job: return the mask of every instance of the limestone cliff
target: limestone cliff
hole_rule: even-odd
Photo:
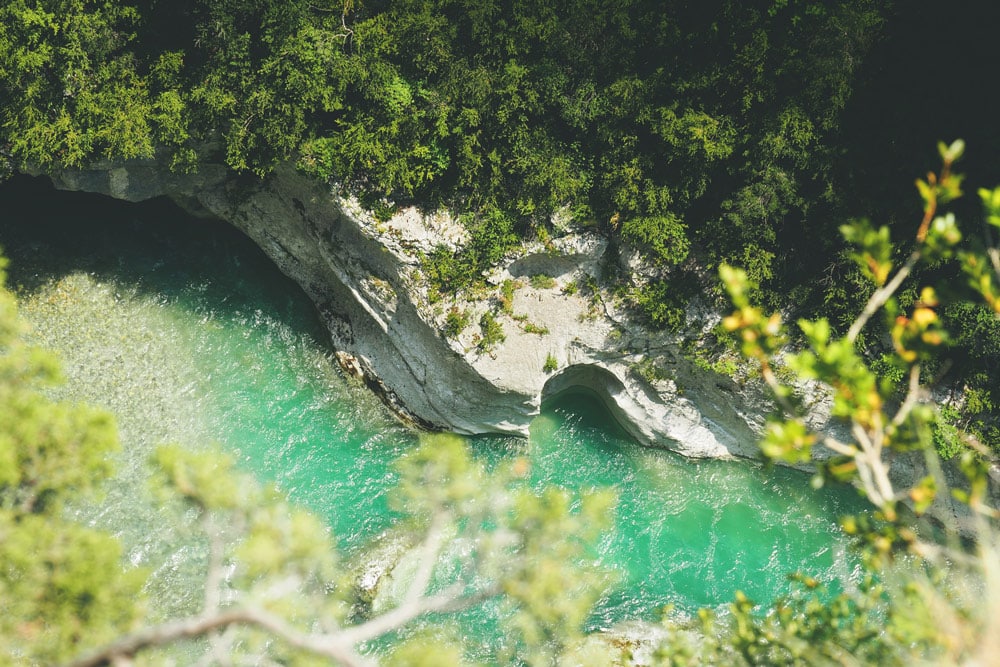
[[[570,389],[583,387],[598,394],[621,424],[641,442],[697,457],[753,456],[761,414],[767,411],[761,395],[720,374],[700,368],[681,352],[677,338],[634,325],[596,290],[585,297],[573,286],[595,282],[607,245],[600,237],[585,230],[567,228],[544,247],[527,248],[490,276],[491,283],[516,287],[498,317],[507,339],[485,353],[476,345],[477,329],[474,324],[451,339],[443,334],[447,312],[454,307],[475,324],[487,309],[495,310],[496,294],[480,294],[474,299],[431,303],[419,270],[420,254],[440,244],[458,246],[465,232],[445,215],[423,215],[410,208],[386,222],[378,222],[353,201],[343,199],[286,165],[263,181],[233,175],[220,165],[202,165],[195,175],[172,174],[156,161],[95,164],[91,169],[49,174],[58,188],[99,193],[134,202],[166,195],[196,215],[224,219],[248,235],[312,298],[327,325],[341,361],[387,397],[395,409],[423,425],[467,433],[503,432],[523,434],[545,398]],[[546,280],[530,280],[544,273]]]

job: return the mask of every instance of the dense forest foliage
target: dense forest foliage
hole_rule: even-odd
[[[996,10],[965,6],[941,27],[928,7],[859,0],[820,3],[783,0],[697,2],[636,0],[620,3],[441,0],[343,1],[138,0],[132,3],[79,0],[8,0],[0,9],[0,169],[77,167],[99,158],[159,157],[181,171],[220,160],[236,171],[261,179],[283,161],[358,195],[377,212],[405,203],[456,209],[473,232],[471,245],[458,255],[443,250],[426,258],[426,276],[446,294],[469,286],[523,238],[546,237],[567,220],[597,227],[619,247],[640,249],[647,265],[638,275],[609,262],[607,278],[641,318],[658,327],[680,327],[687,298],[705,290],[706,278],[720,262],[742,266],[769,305],[828,315],[841,327],[870,289],[850,260],[836,230],[848,216],[871,216],[878,224],[907,225],[912,174],[927,168],[927,146],[960,135],[970,143],[971,173],[989,176],[988,157],[1000,144],[983,104],[976,72]],[[989,378],[1000,369],[1000,327],[983,307],[954,306],[946,316],[958,336],[939,370],[944,384],[974,392],[953,417],[998,446],[1000,431],[991,415],[1000,398]],[[923,110],[955,100],[962,107],[926,120]],[[886,352],[884,332],[865,339],[874,358]],[[939,278],[958,277],[957,267],[944,263],[930,269]]]
[[[828,383],[860,443],[828,442],[840,456],[828,461],[818,482],[858,478],[879,511],[846,525],[863,543],[869,569],[857,590],[831,595],[801,576],[796,591],[764,614],[740,597],[721,621],[707,614],[674,632],[662,649],[661,664],[767,664],[962,661],[990,658],[1000,590],[995,578],[997,511],[984,503],[988,462],[999,446],[1000,296],[975,223],[982,216],[975,198],[956,199],[961,178],[946,173],[961,150],[942,146],[945,171],[919,185],[925,213],[914,203],[913,177],[937,167],[928,150],[938,139],[967,139],[966,171],[981,178],[998,178],[992,158],[1000,146],[983,72],[1000,10],[971,2],[943,12],[929,2],[685,1],[355,0],[4,0],[0,5],[0,173],[80,167],[99,159],[157,158],[182,171],[219,161],[249,179],[263,179],[284,162],[361,198],[379,213],[407,203],[457,210],[473,233],[468,249],[428,257],[427,272],[445,292],[468,287],[523,238],[544,237],[567,220],[596,228],[622,250],[640,249],[647,263],[639,276],[609,263],[606,277],[652,326],[677,325],[691,284],[702,291],[719,264],[742,266],[725,274],[737,310],[725,321],[793,415],[791,391],[769,366],[782,344],[778,312],[806,315],[789,369],[794,377]],[[93,491],[116,438],[104,414],[50,402],[38,391],[57,377],[50,358],[22,346],[12,298],[0,291],[0,603],[0,646],[24,662],[61,660],[127,635],[86,665],[125,659],[156,642],[136,626],[139,573],[119,571],[114,539],[64,519],[63,504]],[[286,596],[234,611],[209,592],[201,625],[153,629],[206,636],[227,625],[264,629],[277,643],[254,636],[239,645],[288,653],[355,659],[353,638],[379,636],[325,629],[322,618],[343,618],[342,600],[329,600],[330,545],[316,543],[313,519],[299,517],[279,535],[275,494],[248,492],[246,508],[212,493],[224,467],[166,451],[157,465],[174,502],[187,503],[193,522],[212,514],[222,524],[238,513],[252,549],[225,558],[248,573],[242,581],[252,602],[269,569],[308,581],[317,596]],[[505,594],[521,609],[520,660],[542,665],[585,648],[577,629],[601,582],[587,573],[570,582],[557,562],[543,572],[509,558]],[[928,442],[960,458],[969,483],[964,498],[981,520],[980,551],[922,543],[896,513],[903,497],[917,509],[938,495],[933,474],[904,490],[889,480],[882,450],[924,449]],[[546,502],[506,492],[523,505],[514,530],[528,547],[543,553],[558,542],[552,532],[578,537],[559,554],[572,561],[594,533],[587,514],[604,512],[554,496]],[[411,461],[413,503],[434,501],[449,512],[477,504],[467,483],[429,500],[418,491],[438,488],[423,476],[436,465],[471,468],[462,451],[443,461]],[[818,437],[794,419],[773,422],[764,445],[772,459],[807,460]],[[894,591],[884,565],[901,551],[921,559]],[[967,565],[983,583],[970,592],[940,582],[952,570]],[[945,203],[958,209],[969,251],[960,251],[954,219],[934,212]],[[1000,190],[983,190],[988,220],[1000,228]],[[500,521],[476,513],[465,525],[496,527]],[[938,413],[930,406],[946,391],[956,399]],[[433,535],[435,511],[423,511],[421,527]],[[458,651],[427,641],[456,663]],[[586,590],[561,608],[552,601]],[[849,216],[873,218],[842,227]]]
[[[304,170],[372,195],[429,206],[444,204],[475,214],[489,232],[507,228],[530,235],[563,209],[649,251],[651,261],[668,267],[685,261],[693,244],[707,261],[739,261],[759,280],[772,279],[786,250],[821,216],[811,213],[835,195],[831,172],[836,130],[858,68],[884,23],[884,9],[866,0],[845,3],[759,2],[515,2],[411,1],[343,3],[195,0],[176,2],[142,1],[132,4],[74,1],[6,2],[1,22],[4,154],[17,165],[78,166],[99,156],[140,157],[165,149],[177,168],[196,168],[198,161],[222,158],[232,169],[264,176],[280,161],[293,160]]]
[[[598,221],[643,244],[662,263],[682,262],[693,240],[715,256],[752,260],[756,276],[770,277],[778,250],[774,219],[793,209],[803,212],[829,188],[829,137],[850,94],[851,80],[882,20],[872,3],[694,3],[631,2],[611,7],[605,3],[401,2],[320,6],[307,2],[140,2],[135,5],[77,2],[7,3],[3,16],[4,141],[9,156],[43,166],[78,166],[98,156],[150,156],[159,145],[169,147],[178,166],[194,166],[209,151],[220,151],[231,168],[264,175],[279,161],[293,159],[307,171],[396,199],[413,198],[425,205],[447,203],[475,213],[498,209],[523,233],[566,205],[578,219]]]

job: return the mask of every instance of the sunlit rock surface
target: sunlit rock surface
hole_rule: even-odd
[[[465,239],[465,230],[446,215],[404,210],[387,222],[379,222],[360,207],[285,166],[263,181],[235,176],[220,165],[202,164],[197,174],[173,174],[155,161],[95,164],[91,169],[49,175],[59,188],[99,193],[134,202],[166,195],[196,215],[224,219],[251,237],[315,301],[345,368],[362,377],[400,413],[419,424],[468,434],[493,432],[525,434],[543,399],[580,386],[597,394],[629,433],[645,444],[669,448],[694,457],[753,456],[765,401],[757,389],[696,365],[682,354],[678,337],[640,327],[612,306],[611,298],[574,288],[599,279],[607,243],[591,231],[565,226],[547,246],[528,247],[488,278],[494,287],[511,280],[517,285],[510,307],[497,315],[507,339],[486,353],[476,347],[480,314],[497,308],[495,293],[469,300],[430,299],[419,270],[420,256],[440,244],[457,248]],[[453,307],[468,311],[471,324],[453,340],[442,334],[447,312]],[[642,367],[657,369],[655,374],[641,372]],[[542,274],[552,280],[530,280]]]

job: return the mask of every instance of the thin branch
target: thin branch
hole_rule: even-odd
[[[912,543],[911,550],[918,555],[927,560],[940,566],[946,566],[958,563],[966,567],[976,567],[982,565],[981,557],[971,554],[966,551],[918,539]]]
[[[215,613],[219,609],[221,596],[221,585],[224,578],[223,567],[224,546],[220,532],[215,526],[211,512],[204,512],[202,522],[204,532],[208,538],[209,546],[208,564],[205,581],[204,602],[203,614]]]
[[[825,435],[822,440],[822,444],[835,453],[853,458],[857,456],[858,452],[857,447],[841,442],[832,436]]]
[[[232,650],[237,626],[231,625],[224,630],[213,632],[210,637],[211,647],[211,651],[216,661],[214,664],[226,667],[232,665]]]
[[[215,524],[213,512],[205,511],[202,515],[202,528],[208,539],[209,545],[208,562],[205,581],[203,616],[217,613],[220,609],[222,593],[222,584],[225,578],[224,565],[225,545],[223,541],[221,532]],[[209,632],[206,637],[210,647],[210,654],[215,657],[217,663],[225,667],[232,664],[226,655],[231,652],[232,644],[230,631],[233,626],[227,626],[226,628]]]
[[[982,226],[983,230],[984,244],[987,256],[990,260],[997,278],[1000,279],[1000,248],[993,241],[990,225],[984,220]]]
[[[293,595],[300,590],[303,584],[302,578],[294,574],[290,574],[282,578],[268,583],[266,587],[253,589],[253,597],[259,600],[279,600]]]
[[[920,249],[913,251],[907,261],[896,274],[891,281],[871,295],[863,310],[858,316],[849,329],[847,336],[848,341],[853,343],[863,328],[874,314],[879,311],[898,289],[903,282],[910,274],[921,257]]]
[[[422,597],[427,591],[439,553],[444,543],[444,526],[448,518],[446,513],[440,511],[434,513],[426,535],[419,552],[418,569],[406,593],[403,605],[414,603]]]
[[[1000,248],[992,247],[987,250],[987,253],[990,259],[998,279],[1000,279]]]
[[[888,509],[885,505],[898,499],[896,491],[889,477],[888,470],[882,456],[884,432],[881,428],[876,428],[871,436],[858,422],[852,424],[852,432],[862,449],[862,453],[856,456],[856,460],[860,458],[858,468],[860,472],[867,469],[868,473],[868,484],[877,489],[877,496],[872,497],[872,502],[884,510]]]
[[[935,213],[937,208],[937,203],[936,200],[929,203],[929,205],[925,208],[924,215],[918,229],[916,237],[917,241],[921,243],[925,240]],[[947,168],[942,173],[941,180],[942,184],[947,175]]]
[[[405,603],[385,613],[362,624],[343,629],[336,636],[337,641],[345,641],[352,646],[375,638],[401,627],[407,623],[425,614],[454,612],[469,608],[502,593],[501,585],[495,584],[469,595],[463,595],[464,584],[460,582],[441,593],[431,597],[422,598],[410,603]]]
[[[761,371],[762,377],[772,392],[779,405],[786,414],[790,417],[796,417],[796,411],[794,407],[785,395],[785,388],[777,378],[767,359],[763,357],[759,359],[761,366]]]
[[[858,466],[858,476],[861,482],[863,488],[870,502],[879,507],[882,505],[880,494],[872,478],[870,469],[861,462]]]
[[[376,638],[396,629],[425,614],[454,612],[471,607],[503,592],[498,583],[468,595],[463,594],[466,585],[460,582],[434,596],[418,598],[407,602],[363,624],[327,633],[309,633],[298,630],[283,619],[263,609],[255,607],[242,607],[214,613],[209,613],[144,629],[85,655],[69,663],[64,667],[97,667],[118,664],[133,657],[142,650],[168,644],[181,639],[200,637],[239,625],[256,627],[270,633],[292,647],[334,660],[348,667],[369,667],[372,662],[358,654],[354,648],[357,644]]]
[[[99,667],[118,663],[124,659],[132,658],[142,650],[165,645],[178,640],[199,637],[214,631],[236,625],[253,626],[269,632],[294,648],[305,650],[335,660],[348,667],[367,667],[373,663],[354,652],[353,645],[343,641],[331,641],[336,635],[312,635],[299,631],[284,620],[262,609],[248,607],[229,610],[209,615],[202,615],[147,628],[121,638],[114,642],[67,663],[66,667]]]
[[[871,437],[859,423],[853,422],[851,431],[862,451],[853,456],[858,463],[858,472],[867,494],[872,503],[883,509],[888,509],[884,506],[895,498],[895,491],[888,477],[888,472],[881,458],[881,447],[877,441]]]
[[[920,385],[920,364],[915,364],[911,367],[907,394],[892,422],[893,426],[900,426],[906,419],[919,402],[923,392]]]

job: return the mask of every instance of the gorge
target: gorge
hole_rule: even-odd
[[[516,293],[513,311],[529,310],[531,322],[548,331],[542,336],[522,331],[512,313],[501,320],[508,339],[485,355],[466,339],[450,340],[444,336],[445,306],[433,307],[420,278],[420,257],[438,245],[460,242],[463,230],[443,213],[425,215],[409,208],[384,223],[287,166],[262,181],[234,176],[221,165],[201,165],[193,175],[173,174],[152,160],[97,164],[86,170],[62,171],[51,176],[57,187],[107,195],[134,202],[165,195],[193,214],[226,220],[249,237],[315,302],[336,349],[349,355],[359,374],[418,424],[469,434],[498,432],[524,435],[543,398],[577,385],[597,393],[627,431],[641,442],[696,457],[756,456],[756,439],[767,402],[759,392],[697,366],[680,350],[682,338],[638,327],[604,298],[597,305],[559,290],[568,282],[599,279],[605,243],[587,230],[569,230],[548,249],[530,247],[499,270],[492,283],[525,277],[521,267],[535,265],[535,274],[553,273],[559,280],[543,290],[525,286]],[[667,371],[651,382],[634,371],[644,359]],[[476,321],[489,304],[489,297],[455,306],[470,309]],[[709,328],[719,320],[709,312],[706,320],[688,325]],[[548,354],[558,360],[554,374],[543,369]]]
[[[276,481],[288,494],[326,518],[343,549],[357,559],[390,534],[393,517],[384,497],[393,480],[390,462],[414,444],[414,432],[394,422],[361,384],[342,380],[310,303],[246,238],[216,222],[193,220],[163,201],[136,207],[73,193],[54,193],[39,181],[17,180],[0,191],[7,211],[16,211],[0,229],[0,244],[12,258],[11,283],[17,286],[24,314],[35,327],[34,341],[61,351],[70,381],[64,397],[104,404],[116,413],[125,446],[121,477],[112,486],[107,504],[86,510],[84,516],[123,537],[130,562],[156,567],[153,584],[164,613],[185,611],[192,573],[173,537],[148,529],[157,522],[157,510],[142,499],[144,460],[154,445],[171,440],[195,447],[218,441],[261,478]],[[788,572],[802,569],[849,587],[854,572],[835,523],[839,515],[862,506],[850,490],[815,495],[802,474],[782,469],[768,471],[748,462],[694,461],[638,445],[592,397],[549,386],[555,395],[529,423],[530,438],[482,437],[472,440],[478,456],[493,461],[525,455],[531,463],[533,483],[579,488],[610,484],[619,494],[615,532],[602,543],[601,558],[622,574],[623,584],[595,612],[591,627],[607,629],[627,619],[647,618],[668,602],[684,613],[726,604],[738,589],[764,601],[784,591]],[[481,610],[466,622],[478,625],[495,610]]]
[[[128,0],[12,0],[0,3],[0,534],[0,653],[16,663],[94,667],[148,659],[175,664],[521,664],[990,664],[1000,651],[1000,189],[995,180],[1000,139],[987,98],[998,9],[985,3],[737,1],[307,0]]]

